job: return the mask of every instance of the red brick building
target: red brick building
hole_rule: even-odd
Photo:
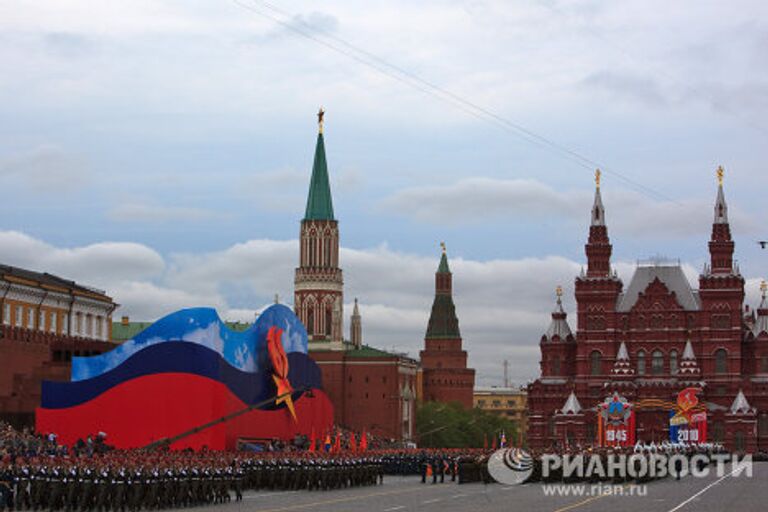
[[[105,293],[50,274],[36,272],[0,264],[0,418],[18,426],[34,426],[34,409],[40,405],[42,380],[69,380],[71,357],[99,354],[114,347],[110,341],[111,315],[117,305]]]
[[[359,432],[363,430],[379,437],[407,441],[413,440],[415,433],[415,414],[418,361],[368,346],[337,351],[327,350],[312,350],[309,355],[319,364],[322,372],[324,389],[333,403],[336,424]]]
[[[718,169],[719,180],[709,247],[710,260],[699,277],[699,289],[692,288],[678,263],[656,261],[639,264],[627,288],[611,268],[612,250],[598,180],[586,247],[587,269],[575,280],[575,296],[577,304],[577,330],[572,332],[559,297],[548,329],[541,339],[541,377],[528,387],[529,446],[547,447],[557,443],[594,443],[596,436],[596,405],[616,391],[633,403],[674,402],[678,392],[687,387],[702,388],[699,399],[706,404],[708,438],[739,450],[768,449],[768,304],[765,298],[755,313],[744,302],[744,280],[733,258],[735,246],[731,234],[722,182],[722,169]],[[663,407],[639,407],[636,414],[636,438],[645,442],[666,440],[669,435],[669,410]]]
[[[423,397],[425,401],[459,402],[466,408],[472,408],[475,377],[474,369],[467,368],[467,353],[462,347],[462,341],[452,295],[452,274],[449,268],[445,245],[435,277],[435,295],[425,338],[425,349],[420,352],[423,375]]]
[[[349,340],[343,337],[343,281],[339,258],[339,225],[334,216],[329,176],[326,157],[321,113],[313,167],[305,215],[301,222],[299,265],[295,272],[294,311],[308,329],[310,355],[318,364],[322,371],[324,389],[333,403],[336,424],[359,432],[363,430],[381,437],[407,441],[413,439],[417,383],[418,362],[398,354],[390,353],[363,344],[362,320],[356,298],[351,320]]]

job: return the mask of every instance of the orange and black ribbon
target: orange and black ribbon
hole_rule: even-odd
[[[273,378],[276,385],[278,398],[275,403],[278,405],[284,402],[288,408],[295,422],[297,422],[297,418],[291,394],[293,389],[288,377],[289,366],[287,357],[281,341],[282,330],[274,326],[269,329],[267,336],[267,346],[269,355],[273,370]]]

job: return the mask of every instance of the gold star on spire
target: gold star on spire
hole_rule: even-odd
[[[719,186],[722,186],[723,184],[724,170],[722,166],[718,166],[716,173],[718,181]]]
[[[761,292],[762,294],[762,298],[765,299],[766,297],[766,292],[768,292],[768,282],[767,284],[765,280],[762,280],[760,287]]]
[[[323,128],[324,116],[325,112],[321,106],[320,108],[317,115],[318,119],[319,133],[322,134],[323,132]]]
[[[596,169],[595,172],[595,180],[596,188],[600,188],[601,180],[601,173],[600,169]]]
[[[444,255],[446,252],[446,246],[445,242],[441,242],[440,245],[441,248]]]
[[[563,289],[562,286],[558,285],[556,288],[556,294],[558,298],[558,299],[562,297],[563,293]]]

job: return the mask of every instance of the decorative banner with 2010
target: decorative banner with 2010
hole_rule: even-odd
[[[687,388],[678,393],[676,407],[670,411],[670,421],[669,426],[670,442],[677,443],[703,443],[707,441],[707,415],[705,406],[699,402],[697,395],[701,390],[698,388]]]

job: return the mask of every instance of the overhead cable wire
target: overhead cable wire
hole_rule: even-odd
[[[235,4],[262,17],[266,18],[307,39],[355,61],[405,85],[449,104],[478,119],[488,122],[541,148],[551,150],[570,161],[584,168],[592,170],[599,168],[604,172],[615,177],[637,191],[652,198],[678,203],[661,192],[646,186],[599,162],[533,131],[505,117],[475,103],[378,56],[326,31],[314,26],[268,2],[260,0],[247,1],[243,0],[232,0]],[[254,3],[264,8],[260,10]]]

